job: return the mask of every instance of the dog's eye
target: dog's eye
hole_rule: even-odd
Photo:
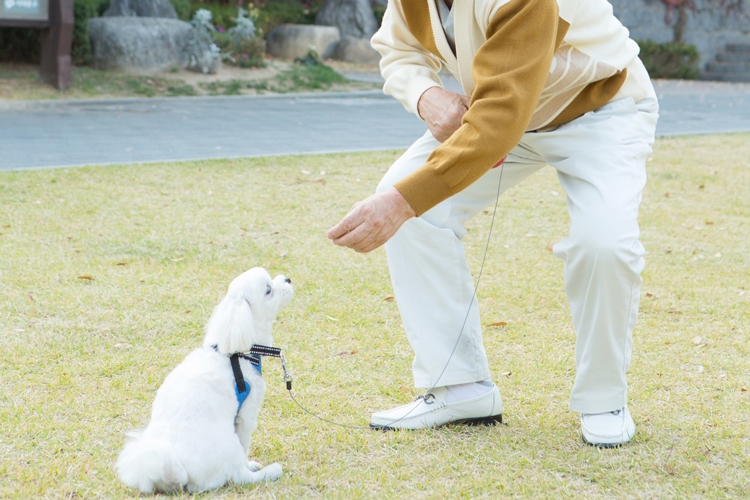
[[[266,295],[270,295],[272,291],[272,289],[270,285],[267,285],[266,291]]]

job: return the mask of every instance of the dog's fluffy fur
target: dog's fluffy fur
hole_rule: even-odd
[[[119,476],[124,483],[145,493],[182,491],[197,492],[217,488],[228,482],[247,483],[279,479],[283,469],[277,462],[263,468],[256,462],[248,461],[248,452],[265,389],[265,383],[249,361],[239,358],[245,380],[251,385],[251,391],[237,416],[238,401],[235,394],[235,382],[228,355],[249,350],[253,344],[272,346],[272,326],[277,314],[292,299],[293,289],[290,280],[280,275],[273,280],[263,268],[253,268],[233,280],[224,299],[216,307],[207,325],[204,346],[195,350],[167,376],[157,393],[152,409],[151,421],[145,430],[129,433],[130,439],[118,459],[116,467]]]

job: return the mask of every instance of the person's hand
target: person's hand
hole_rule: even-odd
[[[419,114],[425,122],[433,136],[441,143],[448,139],[460,126],[462,117],[469,108],[470,98],[467,96],[447,91],[439,87],[431,87],[424,92],[420,98],[417,105]]]
[[[372,195],[354,205],[347,215],[335,226],[328,231],[327,236],[335,245],[348,247],[358,252],[367,253],[379,247],[389,240],[398,230],[405,221],[416,215],[413,209],[397,189],[393,188],[388,191]]]

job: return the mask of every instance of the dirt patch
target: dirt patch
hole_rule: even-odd
[[[216,74],[203,74],[182,70],[154,73],[141,72],[101,71],[85,67],[73,68],[71,88],[65,91],[60,91],[40,81],[38,66],[29,64],[0,63],[0,100],[87,99],[98,98],[194,96],[215,95],[243,95],[296,92],[365,90],[379,88],[377,83],[349,80],[338,73],[344,71],[351,73],[356,65],[328,64],[324,67],[309,68],[283,60],[268,59],[264,68],[241,68],[224,63]],[[364,67],[372,71],[372,67]]]

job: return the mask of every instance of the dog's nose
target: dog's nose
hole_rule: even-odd
[[[291,279],[287,277],[284,281],[289,284],[291,284]]]

